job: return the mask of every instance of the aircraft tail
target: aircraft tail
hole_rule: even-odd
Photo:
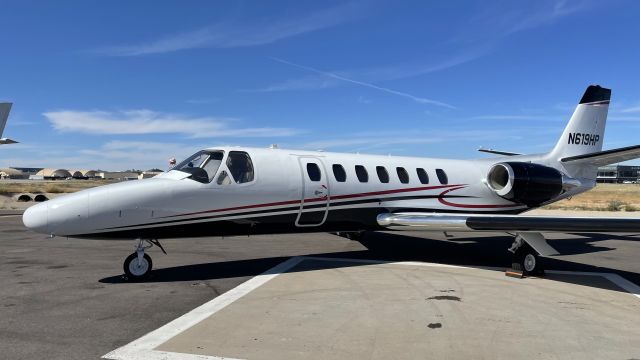
[[[602,147],[607,116],[611,94],[611,90],[595,85],[590,85],[586,90],[563,133],[553,150],[549,154],[553,159],[558,160],[562,158],[587,154],[601,151]]]
[[[0,138],[1,138],[5,127],[12,104],[10,103],[0,103]]]
[[[1,138],[8,118],[9,113],[11,109],[12,103],[0,103],[0,145],[5,144],[9,144],[16,143],[16,141],[9,139],[5,138]]]
[[[589,154],[601,152],[611,94],[611,90],[597,85],[589,85],[586,90],[556,145],[548,155],[548,160],[556,164],[560,164],[570,176],[595,179],[598,167],[592,166],[583,166],[586,164],[567,164],[563,159],[580,157]]]

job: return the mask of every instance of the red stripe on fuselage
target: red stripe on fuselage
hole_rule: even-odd
[[[438,199],[440,203],[448,206],[462,208],[499,208],[514,207],[521,206],[521,204],[515,204],[493,205],[469,204],[460,204],[452,203],[444,199],[444,195],[452,191],[458,190],[463,188],[466,186],[462,186],[448,189],[440,194]]]
[[[445,185],[425,187],[421,187],[398,189],[380,191],[361,193],[330,196],[329,198],[333,200],[345,199],[378,195],[383,195],[408,192],[422,191],[446,188],[457,187],[457,189],[463,188],[467,185],[458,184],[456,185]],[[208,210],[162,217],[163,218],[168,218],[193,215],[228,211],[249,209],[263,207],[279,206],[284,205],[300,204],[301,200],[290,200],[286,201],[268,203],[248,205],[227,208]],[[306,203],[322,201],[326,201],[326,198],[310,198],[303,201]]]

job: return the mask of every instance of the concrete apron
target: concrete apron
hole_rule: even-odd
[[[125,346],[104,356],[109,359],[212,359],[221,358],[264,359],[302,358],[319,359],[341,359],[348,358],[389,359],[441,358],[454,359],[484,358],[491,359],[569,359],[640,358],[640,288],[615,274],[549,271],[546,278],[513,279],[504,276],[503,269],[473,268],[424,263],[394,263],[360,260],[295,257],[250,280],[166,325]]]

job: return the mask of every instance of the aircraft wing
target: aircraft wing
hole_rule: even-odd
[[[524,154],[511,152],[497,150],[484,148],[485,147],[481,147],[477,150],[480,152],[482,152],[489,153],[498,155],[509,156],[522,155]]]
[[[625,147],[586,154],[563,158],[561,160],[563,163],[592,165],[597,166],[602,166],[621,162],[638,158],[640,157],[640,145]]]
[[[597,232],[615,232],[619,233],[640,232],[640,218],[561,217],[518,215],[500,215],[425,213],[416,213],[386,213],[378,215],[377,220],[378,224],[384,227],[395,230],[419,230],[442,231],[484,231],[507,232],[580,232],[584,233]]]

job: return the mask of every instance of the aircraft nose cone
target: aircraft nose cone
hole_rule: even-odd
[[[48,209],[46,203],[42,203],[29,207],[24,213],[22,219],[25,226],[30,229],[37,232],[43,233],[47,233],[48,221]]]

